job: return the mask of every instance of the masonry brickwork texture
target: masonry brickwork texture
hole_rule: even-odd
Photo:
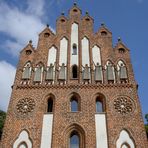
[[[94,20],[90,17],[88,13],[83,17],[81,15],[81,10],[75,5],[70,9],[68,18],[62,14],[57,20],[56,34],[51,31],[48,26],[39,34],[39,41],[36,49],[33,47],[31,42],[20,52],[20,59],[17,68],[16,74],[9,105],[3,134],[1,148],[11,148],[17,138],[22,130],[27,130],[28,132],[34,148],[39,148],[41,143],[41,139],[43,116],[46,112],[47,108],[47,101],[51,93],[54,97],[53,116],[52,148],[67,148],[68,144],[69,132],[74,128],[79,129],[81,126],[82,133],[85,132],[85,138],[83,134],[81,135],[85,140],[81,147],[88,148],[96,148],[96,142],[95,118],[96,110],[96,97],[100,94],[104,96],[104,102],[107,125],[108,148],[116,148],[116,142],[119,137],[120,132],[124,129],[128,131],[133,140],[136,147],[139,148],[147,148],[148,144],[141,111],[140,104],[137,92],[137,84],[135,80],[130,57],[129,49],[119,40],[114,48],[112,44],[112,33],[102,24],[98,31],[94,34],[93,27]],[[81,40],[84,37],[88,37],[90,44],[89,50],[90,54],[90,65],[93,70],[92,49],[94,45],[100,46],[101,54],[101,61],[103,66],[105,66],[107,60],[111,60],[115,66],[120,59],[123,60],[126,64],[128,75],[128,83],[120,83],[117,72],[116,75],[116,82],[112,84],[108,84],[106,77],[106,70],[103,71],[103,84],[96,84],[93,77],[94,73],[92,71],[91,79],[91,83],[87,84],[83,84],[82,75],[82,68],[80,65],[82,65]],[[67,37],[68,43],[67,82],[63,85],[59,85],[57,77],[57,70],[56,73],[56,82],[52,85],[47,85],[45,82],[45,77],[46,71],[43,72],[43,80],[41,84],[34,84],[33,80],[34,74],[34,69],[39,62],[42,62],[46,68],[47,67],[48,51],[50,47],[54,46],[57,50],[56,68],[58,69],[60,41],[63,37]],[[79,65],[78,79],[72,79],[71,76],[70,57],[71,33],[71,24],[75,22],[79,25]],[[124,97],[128,99],[132,102],[132,112],[125,114],[121,114],[115,109],[114,102],[118,97]],[[17,105],[18,101],[25,98],[29,98],[34,100],[34,106],[32,111],[26,115],[27,114],[20,114],[17,110]],[[23,85],[22,83],[22,73],[24,65],[27,61],[31,61],[33,69],[29,84]],[[70,99],[73,94],[79,95],[79,112],[70,112]],[[29,55],[25,54],[27,50],[31,50],[33,52]],[[106,32],[106,36],[101,34],[102,30]],[[119,49],[124,49],[123,53],[119,53]],[[45,33],[49,33],[49,37],[45,37]]]

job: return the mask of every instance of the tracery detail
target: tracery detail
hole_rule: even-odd
[[[124,97],[121,97],[117,98],[114,102],[114,107],[117,112],[123,115],[131,113],[133,110],[133,102],[129,99]]]
[[[23,115],[26,115],[32,112],[33,112],[35,105],[35,101],[32,99],[28,98],[24,98],[24,99],[19,100],[16,106],[17,110],[17,112]]]

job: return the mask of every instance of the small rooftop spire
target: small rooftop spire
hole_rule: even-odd
[[[60,14],[63,16],[65,15],[64,11]]]
[[[121,42],[122,41],[120,36],[119,38],[118,36],[118,42]]]
[[[49,24],[45,25],[48,27],[49,27]]]
[[[78,3],[74,2],[74,6],[77,6],[77,4]]]
[[[104,21],[103,23],[102,21],[101,26],[104,27],[105,25]]]
[[[89,15],[88,11],[87,10],[85,14],[88,15]]]
[[[32,44],[32,40],[29,40],[29,44]]]

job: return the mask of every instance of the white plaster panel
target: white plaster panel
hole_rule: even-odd
[[[48,55],[48,59],[47,66],[51,65],[49,64],[52,63],[54,65],[56,61],[56,55],[57,51],[55,47],[53,45],[49,50]]]
[[[52,136],[52,132],[53,118],[53,114],[45,114],[43,118],[42,132],[41,141],[41,148],[51,148]]]
[[[89,40],[85,37],[84,37],[81,42],[82,46],[82,65],[85,66],[85,64],[89,64],[87,65],[90,66],[90,62],[89,53]]]
[[[20,134],[18,138],[16,140],[13,145],[13,148],[18,148],[19,145],[23,142],[25,142],[27,146],[27,148],[32,148],[32,144],[29,138],[29,135],[28,134],[24,129]]]
[[[79,53],[78,38],[78,24],[74,23],[73,23],[71,27],[71,58],[70,56],[71,61],[70,59],[70,65],[74,65],[74,64],[78,65],[78,57]],[[76,44],[77,46],[77,54],[75,55],[72,54],[73,52],[73,44]]]
[[[99,47],[95,45],[92,49],[92,53],[93,61],[95,65],[96,65],[98,62],[100,66],[101,64],[101,59],[100,48]]]
[[[126,146],[124,144],[123,147],[122,144],[127,143],[130,147],[131,148],[135,148],[135,146],[127,131],[123,130],[122,130],[120,134],[119,138],[116,143],[116,148],[121,148],[121,145],[123,148]]]
[[[62,65],[63,62],[66,66],[67,64],[67,54],[68,42],[66,38],[64,37],[60,42],[60,54],[59,65]]]
[[[105,115],[106,114],[97,114],[95,115],[95,119],[96,133],[96,148],[108,148],[107,137],[106,121]]]

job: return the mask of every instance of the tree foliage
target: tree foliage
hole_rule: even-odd
[[[148,137],[148,113],[147,115],[146,113],[145,118],[147,122],[145,125],[146,132],[147,134],[147,139]]]
[[[148,114],[147,115],[146,113],[145,118],[147,122],[147,126],[148,124]]]
[[[1,140],[2,132],[3,128],[6,116],[6,113],[5,112],[0,110],[0,138]]]

